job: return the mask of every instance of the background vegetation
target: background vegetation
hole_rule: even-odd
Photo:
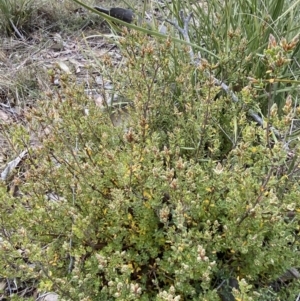
[[[21,76],[19,69],[14,73],[19,81],[3,77],[0,84],[4,94],[2,108],[9,107],[15,118],[1,121],[1,138],[7,151],[1,154],[5,163],[1,172],[0,201],[0,275],[3,280],[3,297],[19,300],[24,298],[41,299],[48,292],[55,292],[61,300],[294,300],[299,298],[299,139],[297,121],[300,113],[298,105],[299,63],[298,21],[299,1],[231,1],[205,3],[174,1],[157,8],[162,19],[177,20],[180,26],[185,25],[180,10],[194,14],[187,29],[179,34],[176,27],[165,21],[170,34],[164,36],[155,33],[145,34],[146,28],[117,27],[119,33],[113,37],[119,52],[114,56],[106,52],[97,57],[95,49],[89,48],[85,58],[93,57],[93,66],[85,66],[85,78],[76,76],[77,72],[61,61],[44,71],[33,64],[26,66],[36,77]],[[20,39],[31,35],[28,24],[39,24],[33,16],[39,14],[37,2],[24,2],[27,18],[11,19],[12,6],[2,0],[0,10],[5,16],[0,25],[6,35],[14,34]],[[57,24],[62,38],[62,51],[69,50],[64,44],[70,28],[79,28],[86,23],[89,31],[100,21],[87,11],[81,12],[75,0],[74,8],[81,16],[70,25],[63,16]],[[100,96],[92,98],[89,93],[96,86]],[[140,7],[141,15],[151,8],[151,3]],[[71,2],[57,4],[62,10],[71,7]],[[10,57],[11,66],[16,66],[18,58]],[[46,32],[53,35],[54,28]]]

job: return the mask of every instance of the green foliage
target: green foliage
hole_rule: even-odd
[[[266,128],[262,128],[248,118],[248,110],[260,108],[256,100],[257,90],[266,85],[272,85],[271,74],[244,85],[238,95],[240,102],[234,102],[220,91],[206,75],[214,69],[208,62],[197,68],[189,63],[189,49],[167,40],[160,42],[133,31],[121,38],[120,45],[126,62],[113,78],[116,93],[126,99],[129,118],[116,128],[112,121],[112,114],[121,110],[116,105],[99,108],[85,95],[84,90],[67,77],[60,76],[61,88],[45,96],[27,117],[37,142],[34,147],[29,147],[27,131],[17,130],[14,140],[19,148],[21,140],[28,149],[28,157],[14,180],[18,188],[18,194],[7,194],[5,184],[1,186],[0,226],[2,239],[0,253],[1,277],[28,279],[39,279],[39,290],[56,292],[65,300],[217,300],[224,281],[230,278],[239,279],[240,290],[232,292],[241,300],[266,300],[270,294],[279,300],[292,300],[297,292],[296,280],[276,293],[269,285],[291,267],[299,267],[299,226],[298,221],[300,192],[297,176],[299,161],[299,144],[297,140],[287,151],[285,139],[272,135],[269,125],[274,125],[283,137],[288,132],[291,118],[299,118],[299,111],[293,105],[294,100],[290,94],[280,116],[273,108],[266,117]],[[268,65],[273,64],[277,46],[273,42],[263,54]],[[113,64],[106,57],[104,70]],[[285,61],[289,58],[289,52],[281,52]],[[238,79],[240,73],[231,73],[232,79]],[[286,68],[284,64],[275,68]]]
[[[14,33],[18,35],[16,31],[21,31],[25,28],[28,29],[30,22],[32,14],[33,2],[32,0],[0,0],[0,29],[10,35]]]
[[[263,51],[267,46],[270,34],[276,37],[277,40],[284,38],[290,41],[298,35],[299,31],[299,1],[269,0],[264,1],[258,0],[245,1],[243,0],[228,0],[224,1],[212,0],[206,4],[201,1],[188,1],[188,3],[179,0],[175,0],[167,6],[171,13],[172,19],[175,15],[179,19],[179,12],[182,8],[185,12],[193,13],[194,18],[189,32],[193,44],[203,46],[202,55],[206,57],[210,62],[216,64],[216,74],[218,78],[223,80],[237,90],[247,84],[247,77],[264,78],[268,67],[261,55]],[[292,61],[290,65],[282,69],[279,78],[290,80],[292,79],[297,80],[299,75],[299,68],[295,67],[299,64],[300,56],[299,44],[291,50]],[[278,105],[284,106],[286,84],[277,83],[273,96]],[[269,89],[260,91],[261,99],[265,100],[269,92]],[[239,75],[234,78],[230,75]],[[210,53],[216,54],[212,57]]]

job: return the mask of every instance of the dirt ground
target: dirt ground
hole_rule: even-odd
[[[81,8],[68,12],[75,18],[70,25],[66,20],[60,21],[68,25],[55,24],[51,22],[52,16],[47,16],[45,12],[40,14],[43,22],[34,24],[36,28],[28,32],[21,31],[21,37],[14,34],[10,36],[3,35],[0,40],[0,170],[2,171],[8,161],[18,155],[10,146],[5,129],[12,123],[23,123],[27,111],[34,107],[36,102],[43,94],[53,90],[59,83],[49,77],[49,71],[54,70],[74,76],[79,83],[84,85],[87,94],[96,101],[100,101],[103,90],[104,80],[99,71],[103,58],[108,55],[112,57],[117,66],[122,59],[115,43],[116,38],[111,32],[108,25],[101,17]],[[45,27],[44,23],[52,25]]]

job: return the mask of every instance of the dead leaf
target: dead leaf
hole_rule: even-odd
[[[58,297],[60,297],[55,293],[46,293],[45,296],[39,297],[39,300],[42,301],[58,301]]]
[[[60,61],[58,61],[57,64],[59,68],[63,71],[68,74],[71,74],[71,72],[69,68],[64,62]]]
[[[0,110],[0,120],[6,123],[9,123],[10,119],[8,114],[7,114],[2,110]]]
[[[6,180],[13,171],[18,165],[27,153],[27,150],[25,150],[15,159],[9,162],[4,170],[1,174],[1,180],[4,181]]]
[[[0,291],[3,291],[5,288],[7,284],[7,282],[6,281],[2,281],[1,283],[0,281]]]
[[[101,95],[97,95],[96,99],[95,97],[95,102],[96,106],[101,107],[99,108],[104,108],[104,101],[102,96]]]

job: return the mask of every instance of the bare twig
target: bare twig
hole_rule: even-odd
[[[19,31],[10,18],[9,21],[15,32],[18,37],[24,41],[26,40],[23,36]]]
[[[265,192],[267,184],[268,184],[271,177],[273,173],[274,169],[275,168],[270,168],[269,172],[264,182],[260,188],[260,192],[256,199],[255,203],[254,204],[253,208],[249,208],[244,214],[241,218],[238,219],[237,227],[238,226],[242,225],[241,224],[250,214],[261,201],[263,196],[264,191]]]
[[[182,10],[179,12],[181,20],[183,21],[184,26],[182,29],[179,25],[177,20],[173,21],[169,20],[165,20],[172,25],[181,33],[183,37],[186,42],[190,43],[190,39],[188,33],[188,25],[193,15],[192,13],[185,17],[183,12]],[[194,53],[192,48],[190,45],[190,52],[189,50],[190,57],[192,62],[194,62]]]
[[[71,233],[69,242],[70,254],[69,253],[70,260],[68,268],[68,273],[71,273],[73,269],[74,265],[74,258],[71,254],[71,253],[73,246],[73,242],[72,237],[73,239],[73,234],[74,218],[72,217]],[[75,188],[73,184],[72,187],[72,203],[73,207],[75,206],[76,196]],[[76,136],[75,147],[75,154],[78,154],[78,139]],[[75,175],[73,175],[74,180],[75,179]]]

